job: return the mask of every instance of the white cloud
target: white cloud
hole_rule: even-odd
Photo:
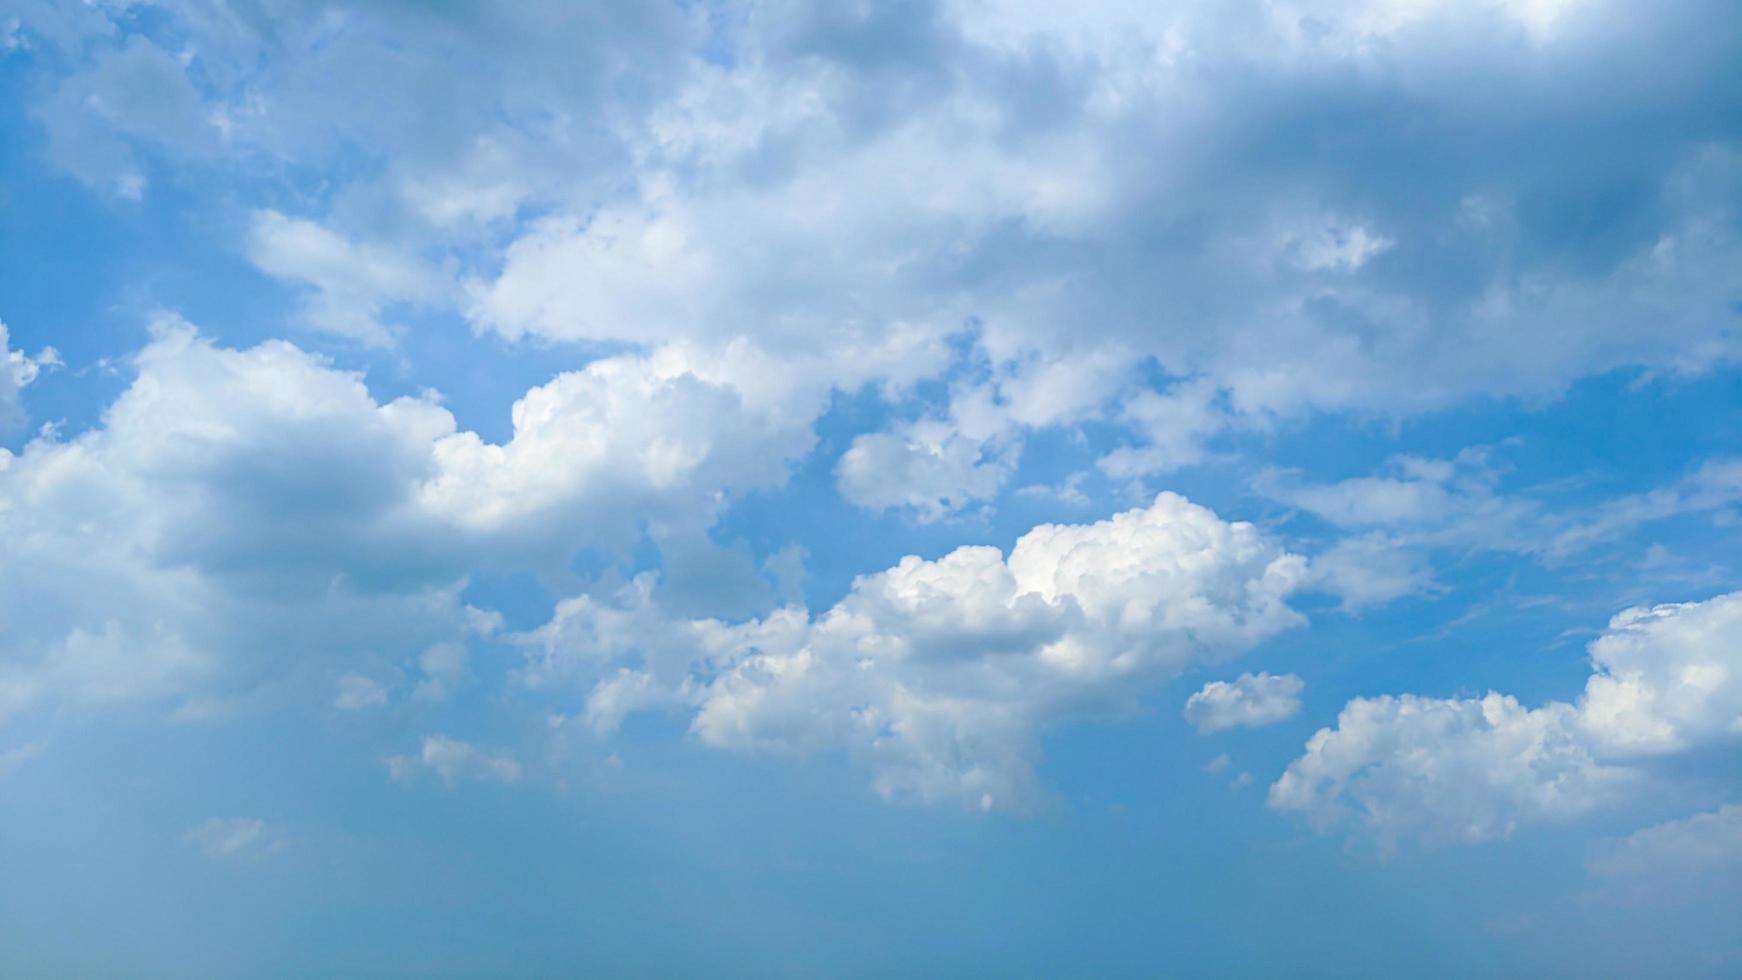
[[[643,522],[674,528],[705,528],[736,491],[775,485],[811,443],[810,423],[823,401],[802,385],[776,390],[755,383],[770,369],[750,354],[668,351],[603,359],[531,390],[515,404],[513,436],[499,445],[462,430],[431,395],[377,403],[360,378],[282,341],[238,351],[218,347],[170,317],[133,361],[138,376],[105,413],[102,424],[66,441],[49,434],[0,459],[0,533],[11,545],[0,557],[0,618],[14,624],[0,677],[0,713],[49,696],[65,706],[191,696],[197,691],[244,690],[276,672],[323,657],[333,664],[374,648],[399,658],[474,634],[476,616],[456,596],[477,567],[558,569],[583,546],[632,546]],[[446,690],[459,680],[449,658],[423,671]]]
[[[856,505],[875,512],[907,506],[921,522],[933,522],[973,504],[994,498],[1014,470],[1014,453],[962,435],[946,423],[932,421],[908,425],[894,433],[871,433],[857,436],[836,467],[837,482],[842,495]]]
[[[1214,382],[1198,379],[1176,383],[1164,392],[1145,390],[1136,392],[1125,400],[1120,409],[1120,417],[1143,439],[1139,444],[1114,450],[1098,461],[1098,466],[1109,475],[1118,478],[1130,478],[1165,472],[1201,462],[1206,455],[1205,442],[1228,427],[1233,419],[1220,403],[1221,394]]]
[[[310,287],[309,325],[381,344],[397,305],[448,307],[503,337],[630,347],[525,393],[503,444],[463,431],[433,397],[378,403],[361,381],[283,343],[230,352],[172,330],[139,356],[140,377],[91,432],[0,456],[0,619],[24,624],[0,673],[0,715],[51,696],[71,704],[183,695],[226,674],[243,686],[292,662],[379,646],[406,658],[465,634],[458,588],[478,568],[564,569],[576,550],[640,534],[695,535],[740,493],[781,483],[834,391],[876,390],[889,402],[956,368],[984,381],[985,404],[862,437],[840,462],[841,490],[857,502],[935,517],[997,499],[1027,430],[1108,417],[1134,441],[1099,462],[1108,476],[1134,480],[1202,460],[1220,433],[1328,412],[1396,419],[1484,396],[1552,397],[1576,378],[1630,366],[1691,374],[1734,362],[1735,180],[1742,170],[1709,82],[1734,60],[1730,46],[1677,43],[1711,34],[1702,3],[1642,15],[1611,2],[1289,1],[1251,18],[1222,4],[954,4],[905,24],[900,58],[878,59],[871,12],[748,7],[730,18],[644,4],[500,5],[469,11],[164,9],[142,18],[88,5],[33,5],[14,36],[57,52],[34,60],[52,159],[93,186],[141,197],[160,172],[224,196],[228,174],[330,175],[294,189],[322,221],[254,212],[246,247],[263,270]],[[1359,534],[1302,569],[1176,569],[1178,582],[1120,566],[1126,544],[1071,539],[1140,586],[1101,605],[1100,570],[1049,592],[1019,558],[969,550],[868,577],[833,611],[677,627],[643,595],[566,606],[605,647],[669,643],[596,692],[598,725],[645,704],[690,704],[705,740],[776,747],[849,745],[876,769],[886,791],[1005,801],[1021,793],[1041,722],[1113,697],[1110,677],[1214,658],[1296,621],[1280,597],[1309,577],[1356,607],[1431,586],[1416,551],[1455,541],[1559,555],[1662,514],[1729,507],[1740,484],[1725,470],[1561,527],[1497,491],[1478,462],[1400,459],[1383,476],[1285,489],[1295,504]],[[1726,704],[1705,667],[1672,684],[1617,645],[1575,713],[1446,700],[1417,712],[1474,745],[1548,745],[1550,771],[1579,753],[1663,752],[1710,737]],[[42,364],[0,347],[0,416]],[[1646,116],[1662,122],[1640,153],[1592,152],[1619,145]],[[1572,85],[1542,86],[1540,44]],[[1512,825],[1504,814],[1476,814],[1477,836]],[[176,37],[174,53],[130,28]],[[1520,796],[1519,812],[1561,811]],[[986,405],[999,425],[967,426]]]
[[[1321,729],[1307,744],[1306,750],[1270,789],[1270,806],[1305,812],[1322,828],[1353,815],[1387,847],[1401,837],[1418,836],[1431,844],[1509,837],[1520,823],[1568,819],[1619,797],[1634,781],[1630,771],[1598,763],[1574,729],[1572,706],[1558,703],[1536,710],[1525,709],[1514,698],[1492,693],[1481,699],[1441,699],[1410,696],[1353,699],[1343,710],[1334,729]]]
[[[1598,543],[1622,539],[1641,525],[1686,514],[1720,514],[1742,503],[1742,457],[1717,457],[1705,461],[1697,469],[1672,483],[1640,494],[1630,495],[1606,502],[1589,513],[1579,514],[1570,525],[1558,530],[1547,547],[1548,553],[1558,556],[1573,555]]]
[[[1385,844],[1410,835],[1432,842],[1504,838],[1525,823],[1566,820],[1617,800],[1646,776],[1638,766],[1651,757],[1742,740],[1742,592],[1699,602],[1626,610],[1590,648],[1593,672],[1576,704],[1555,701],[1530,710],[1511,697],[1492,692],[1480,699],[1444,699],[1409,695],[1354,699],[1345,706],[1334,728],[1321,729],[1270,790],[1271,806],[1303,812],[1324,827],[1353,816]]]
[[[720,351],[668,347],[647,356],[604,359],[531,390],[513,406],[514,438],[502,445],[489,444],[471,432],[450,433],[433,444],[435,471],[417,490],[422,506],[473,533],[514,539],[527,534],[531,546],[560,530],[567,535],[585,534],[587,528],[621,529],[630,515],[687,527],[707,526],[723,503],[721,491],[773,487],[785,481],[788,464],[809,450],[814,440],[810,424],[824,407],[823,392],[804,383],[801,370],[739,345]],[[781,380],[789,370],[799,377]]]
[[[1615,756],[1639,756],[1672,753],[1719,741],[1742,739],[1742,591],[1695,603],[1684,603],[1626,610],[1613,618],[1606,633],[1590,645],[1594,670],[1580,703],[1580,722],[1588,737],[1606,753]]]
[[[46,100],[36,106],[36,115],[47,131],[49,156],[54,162],[88,185],[125,199],[138,200],[146,189],[136,145],[139,141],[159,141],[177,146],[189,157],[206,157],[214,142],[201,97],[177,57],[142,35],[130,35],[117,44],[96,46],[89,64],[61,79]]]
[[[1632,365],[1692,374],[1737,358],[1726,278],[1742,251],[1731,214],[1740,157],[1722,140],[1708,80],[1733,51],[1681,41],[1708,32],[1699,3],[1645,18],[1624,4],[1586,0],[1301,2],[1246,18],[1217,3],[1105,4],[1063,16],[1041,4],[946,3],[886,38],[874,13],[750,4],[730,18],[662,4],[519,5],[463,15],[360,8],[317,18],[270,10],[243,19],[199,6],[161,11],[177,54],[141,37],[114,11],[27,15],[19,36],[60,46],[67,68],[41,112],[61,165],[104,188],[140,180],[147,157],[194,170],[345,172],[311,194],[327,207],[320,224],[257,211],[249,249],[264,269],[312,287],[309,324],[380,344],[394,304],[447,306],[503,336],[715,351],[738,341],[773,352],[823,398],[831,389],[936,377],[948,362],[945,340],[967,330],[1016,429],[1076,424],[1114,405],[1134,442],[1102,461],[1114,477],[1140,477],[1195,462],[1219,432],[1327,412],[1402,417],[1484,395],[1550,397],[1576,378]],[[942,514],[998,485],[995,457],[966,442],[890,432],[861,448],[915,481],[908,489],[850,479],[857,500]],[[1536,44],[1551,45],[1568,78],[1656,77],[1664,84],[1619,95],[1591,85],[1592,106],[1570,112],[1563,89],[1539,84]],[[1618,144],[1639,112],[1667,119],[1641,159],[1589,151]],[[897,333],[907,338],[904,357],[866,358]],[[1179,381],[1157,394],[1141,380],[1150,366]],[[1585,234],[1569,235],[1568,213],[1599,214]],[[1622,188],[1593,205],[1588,188]],[[902,58],[872,58],[894,42]]]
[[[1620,306],[1670,308],[1699,290],[1704,307],[1722,307],[1706,280],[1712,270],[1647,260],[1648,242],[1608,280],[1573,278],[1541,290],[1517,289],[1513,272],[1488,268],[1492,288],[1442,304],[1375,267],[1378,254],[1439,252],[1446,227],[1394,202],[1395,217],[1325,216],[1286,193],[1273,200],[1224,187],[1210,167],[1160,172],[1130,164],[1120,135],[1157,128],[1142,145],[1192,146],[1223,131],[1155,121],[1193,118],[1182,93],[1204,83],[1202,67],[1230,53],[1208,33],[1230,25],[1198,12],[1172,14],[1177,35],[1204,43],[1178,50],[1179,62],[1133,64],[1134,52],[1113,50],[1058,109],[1069,124],[1028,127],[1019,155],[995,145],[1022,115],[992,80],[970,74],[900,109],[900,124],[864,124],[850,116],[862,77],[814,60],[745,59],[737,70],[699,70],[676,101],[626,138],[642,148],[632,194],[531,225],[507,250],[501,274],[475,281],[469,313],[476,323],[512,335],[652,341],[750,336],[769,346],[811,348],[900,324],[941,336],[974,321],[1010,418],[1026,428],[1081,418],[1114,399],[1128,406],[1123,421],[1142,441],[1103,462],[1118,477],[1157,472],[1201,459],[1204,443],[1225,428],[1322,411],[1418,412],[1480,393],[1545,393],[1603,364],[1658,363],[1664,350],[1640,345]],[[992,482],[967,440],[907,439],[901,433],[868,437],[855,461],[912,477],[919,506],[937,514]],[[1446,262],[1506,251],[1489,237],[1526,234],[1516,223],[1469,228]],[[1129,388],[1136,366],[1150,358],[1183,381],[1165,396]],[[1681,318],[1677,329],[1698,362],[1726,356],[1705,325]],[[1605,323],[1576,342],[1526,325],[1570,317]],[[1125,204],[1149,227],[1180,227],[1178,248],[1136,235],[1120,219]],[[873,507],[906,503],[906,495],[856,477],[845,486]],[[1659,217],[1686,237],[1711,237],[1697,210],[1674,207]],[[1349,57],[1263,35],[1301,58]],[[1198,202],[1208,195],[1216,217],[1161,202]],[[1436,89],[1435,97],[1456,104],[1458,92]]]
[[[198,847],[205,856],[216,861],[239,861],[256,859],[281,849],[285,843],[282,832],[258,818],[210,818],[184,835],[186,841]]]
[[[1650,491],[1615,498],[1598,504],[1562,500],[1534,487],[1510,493],[1502,489],[1503,452],[1485,447],[1472,447],[1447,460],[1400,455],[1389,460],[1377,474],[1324,483],[1303,482],[1294,473],[1262,472],[1254,482],[1258,492],[1299,509],[1347,533],[1313,558],[1314,577],[1321,587],[1343,598],[1345,609],[1355,610],[1410,594],[1426,594],[1441,590],[1430,569],[1434,553],[1485,551],[1527,555],[1548,566],[1558,566],[1602,546],[1623,542],[1642,525],[1686,515],[1710,515],[1716,522],[1742,499],[1742,461],[1728,457],[1710,458],[1686,474]]]
[[[1183,711],[1185,719],[1196,727],[1201,735],[1236,727],[1260,727],[1285,720],[1298,712],[1300,707],[1300,693],[1304,688],[1304,682],[1294,674],[1276,675],[1261,672],[1257,674],[1245,673],[1231,682],[1212,681],[1189,697]]]
[[[1380,605],[1405,596],[1435,592],[1436,582],[1424,556],[1415,549],[1387,535],[1376,533],[1341,539],[1327,549],[1313,556],[1311,566],[1314,584],[1340,598],[1344,611],[1355,612],[1372,605]]]
[[[21,350],[10,349],[9,331],[4,322],[0,322],[0,435],[14,428],[25,418],[20,399],[22,390],[37,380],[42,370],[60,364],[58,353],[51,347],[45,348],[34,356],[27,355]]]
[[[485,749],[461,740],[439,735],[424,737],[418,754],[391,756],[385,760],[391,777],[398,782],[410,781],[421,771],[431,772],[450,788],[462,781],[469,780],[513,784],[522,778],[522,766],[509,752]]]
[[[1608,842],[1598,848],[1587,861],[1590,871],[1603,876],[1658,876],[1735,875],[1742,867],[1742,804],[1727,804],[1712,812],[1701,813],[1640,830],[1622,839]]]
[[[305,284],[314,290],[300,317],[309,328],[375,346],[390,344],[397,329],[381,320],[384,309],[395,304],[429,305],[442,295],[437,276],[387,247],[353,242],[314,222],[290,217],[265,209],[254,214],[247,241],[248,257],[259,269],[275,277]]]
[[[1249,524],[1228,522],[1174,494],[1161,494],[1152,505],[1088,525],[1041,525],[1020,538],[1007,557],[991,547],[962,547],[933,562],[910,556],[885,572],[860,578],[841,602],[816,617],[794,608],[742,623],[668,620],[654,607],[651,578],[605,603],[587,596],[563,602],[551,623],[530,637],[529,677],[537,684],[600,673],[605,664],[629,663],[604,673],[589,705],[601,730],[643,703],[691,706],[693,731],[706,745],[797,754],[841,747],[872,769],[879,793],[928,800],[953,799],[984,808],[1022,808],[1037,798],[1035,739],[1040,729],[1074,714],[1133,711],[1146,687],[1194,662],[1217,662],[1305,620],[1284,602],[1304,576],[1304,559],[1284,552]]]

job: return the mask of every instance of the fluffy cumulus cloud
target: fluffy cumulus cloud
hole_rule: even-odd
[[[780,482],[787,461],[809,449],[811,401],[795,411],[790,393],[738,387],[731,355],[703,360],[680,352],[604,359],[531,390],[513,407],[513,437],[497,445],[461,429],[432,395],[377,402],[361,378],[281,341],[237,351],[217,346],[175,318],[163,318],[132,364],[138,374],[95,427],[71,439],[43,436],[13,454],[0,449],[0,532],[10,544],[0,559],[0,619],[8,624],[7,658],[0,666],[0,713],[10,713],[47,695],[63,706],[245,690],[295,666],[370,649],[419,653],[425,693],[437,698],[465,678],[462,641],[492,628],[490,617],[467,612],[456,596],[474,570],[559,567],[583,547],[628,547],[645,526],[706,527],[728,493]],[[338,696],[342,707],[364,707],[378,696],[355,678]]]
[[[1260,727],[1285,720],[1296,714],[1300,707],[1300,694],[1305,685],[1299,677],[1289,674],[1279,676],[1262,672],[1242,674],[1233,681],[1211,681],[1189,697],[1184,708],[1184,716],[1202,735],[1236,727]]]
[[[905,507],[919,520],[927,523],[995,498],[1016,468],[1021,447],[1017,432],[1017,407],[1001,400],[998,392],[990,385],[958,385],[952,393],[946,417],[923,417],[886,431],[860,434],[836,464],[837,486],[844,497],[863,508],[876,512]]]
[[[1527,823],[1565,820],[1620,800],[1654,777],[1653,762],[1703,747],[1742,743],[1742,592],[1703,601],[1627,610],[1613,618],[1606,632],[1589,646],[1593,672],[1577,702],[1551,702],[1535,709],[1497,692],[1476,699],[1403,696],[1352,699],[1331,728],[1321,729],[1270,790],[1271,806],[1304,813],[1324,828],[1351,819],[1388,844],[1409,835],[1433,842],[1476,841],[1505,837]]]
[[[607,730],[629,711],[658,706],[692,711],[691,730],[703,743],[724,748],[800,753],[842,748],[874,770],[876,788],[884,795],[957,800],[984,808],[1021,808],[1035,801],[1036,734],[1049,724],[1089,714],[1131,711],[1146,688],[1191,664],[1221,661],[1305,620],[1285,602],[1304,579],[1305,560],[1284,551],[1250,524],[1230,523],[1174,494],[1162,494],[1152,504],[1089,525],[1040,525],[1021,537],[1007,556],[993,547],[967,546],[932,561],[910,556],[886,571],[860,578],[840,602],[817,616],[792,607],[746,623],[671,620],[656,609],[651,581],[644,579],[609,603],[585,596],[562,604],[552,623],[528,637],[532,683],[596,676],[586,710],[599,729]]]

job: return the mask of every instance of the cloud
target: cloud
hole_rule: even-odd
[[[892,431],[858,435],[836,465],[837,485],[843,497],[873,513],[906,506],[920,522],[933,522],[976,504],[995,499],[1015,469],[1021,446],[1015,437],[1009,407],[996,404],[990,391],[984,388],[959,387],[953,394],[948,418],[924,418],[898,426]]]
[[[1312,575],[1317,586],[1340,598],[1343,611],[1357,612],[1367,607],[1387,603],[1404,596],[1433,593],[1441,589],[1428,565],[1428,559],[1419,549],[1386,534],[1368,534],[1341,539],[1312,557]]]
[[[432,772],[449,788],[464,780],[513,784],[522,778],[522,766],[509,752],[488,750],[460,740],[438,735],[424,737],[419,754],[391,756],[385,760],[390,776],[397,781],[410,781],[421,771]]]
[[[1224,4],[748,4],[731,10],[646,2],[330,10],[30,5],[8,42],[54,49],[27,60],[52,162],[102,192],[140,199],[169,178],[227,201],[276,180],[297,216],[251,204],[239,242],[262,270],[305,288],[304,325],[371,343],[390,341],[400,307],[429,307],[517,343],[598,343],[617,353],[525,392],[503,443],[463,430],[434,395],[378,401],[363,380],[284,342],[231,351],[171,323],[133,360],[139,374],[93,429],[0,455],[0,620],[18,625],[0,673],[0,713],[237,691],[298,668],[329,682],[364,648],[418,669],[431,697],[465,675],[463,585],[478,572],[563,573],[580,550],[696,540],[739,495],[781,485],[837,393],[874,393],[896,422],[856,438],[835,469],[847,500],[933,520],[998,501],[1031,429],[1106,424],[1104,475],[1134,482],[1209,459],[1219,438],[1334,414],[1389,422],[1485,398],[1551,399],[1576,379],[1627,368],[1690,376],[1737,363],[1733,270],[1742,264],[1732,70],[1742,54],[1716,0],[1642,8],[1615,0],[1285,2],[1253,11]],[[1680,483],[1566,520],[1507,493],[1485,460],[1399,457],[1380,473],[1331,484],[1279,479],[1276,496],[1350,533],[1306,565],[1259,532],[1168,498],[1103,524],[1038,528],[1010,554],[971,548],[864,577],[835,607],[732,622],[691,619],[644,581],[564,604],[527,676],[586,674],[596,728],[654,706],[687,712],[706,743],[786,752],[847,748],[886,793],[1005,806],[1033,795],[1036,732],[1063,718],[1130,707],[1129,685],[1230,655],[1301,621],[1285,599],[1308,585],[1335,589],[1350,609],[1433,587],[1423,552],[1446,547],[1503,549],[1559,560],[1665,514],[1722,511],[1739,498],[1727,460]],[[1594,807],[1645,758],[1713,740],[1728,707],[1699,639],[1649,617],[1611,629],[1696,670],[1675,680],[1616,639],[1578,704],[1405,696],[1354,701],[1281,798],[1311,812],[1338,802],[1375,824],[1472,839]],[[18,393],[48,361],[0,348],[0,421],[19,418]]]
[[[623,130],[637,151],[634,189],[596,210],[540,222],[510,246],[501,273],[478,281],[471,316],[489,329],[570,338],[757,335],[765,343],[815,344],[877,325],[918,324],[942,332],[972,320],[1012,405],[1050,399],[1052,376],[1114,378],[1150,358],[1173,376],[1201,384],[1210,397],[1143,407],[1169,443],[1114,463],[1128,471],[1160,466],[1218,426],[1324,412],[1416,413],[1482,394],[1552,395],[1573,378],[1631,364],[1693,371],[1735,357],[1717,257],[1736,254],[1737,236],[1708,215],[1727,210],[1738,167],[1722,127],[1724,96],[1692,69],[1651,92],[1618,93],[1608,83],[1616,64],[1653,65],[1702,32],[1699,5],[1644,19],[1617,5],[1593,4],[1576,31],[1539,30],[1500,5],[1366,16],[1328,5],[1298,5],[1315,31],[1286,16],[1236,21],[1207,4],[1108,14],[1103,33],[1009,21],[976,5],[921,6],[897,34],[877,34],[881,20],[752,12],[753,29],[730,39],[749,56],[687,75],[675,96]],[[1646,158],[1581,151],[1618,144],[1626,123],[1616,101],[1682,109]],[[1544,44],[1584,90],[1527,83]],[[1732,47],[1695,45],[1701,65],[1727,64]],[[1635,326],[1644,321],[1670,325],[1647,344]],[[1577,229],[1573,214],[1604,213],[1601,227]],[[1124,359],[1104,372],[1088,368],[1109,350]],[[1576,333],[1535,328],[1573,320],[1587,325]],[[1520,141],[1546,126],[1560,141]],[[1106,384],[1074,386],[1104,401]],[[1594,187],[1614,188],[1594,213]],[[1411,126],[1425,115],[1457,124]]]
[[[649,96],[665,90],[658,79],[676,74],[697,22],[675,6],[622,2],[575,8],[555,2],[484,12],[407,16],[400,10],[359,8],[311,17],[306,10],[262,9],[243,16],[221,7],[148,3],[161,30],[136,22],[137,5],[95,5],[68,12],[49,4],[20,8],[19,34],[26,44],[52,46],[69,71],[36,110],[48,129],[55,162],[101,188],[157,159],[209,174],[221,168],[335,173],[362,159],[388,192],[432,185],[455,195],[489,179],[471,152],[481,134],[496,134],[516,145],[555,109],[585,116],[601,111],[607,97],[619,112],[634,107],[630,67]],[[602,149],[595,140],[545,138],[536,157],[516,154],[520,169],[533,173],[567,163],[576,171]],[[437,180],[456,162],[464,179]]]
[[[52,347],[45,348],[32,358],[21,350],[9,349],[10,338],[8,329],[4,322],[0,322],[0,434],[13,430],[25,419],[20,397],[23,389],[36,381],[43,369],[60,365],[59,355]],[[1,466],[5,457],[0,457]]]
[[[1669,754],[1742,736],[1742,595],[1740,591],[1698,603],[1671,604],[1625,610],[1612,619],[1607,632],[1590,645],[1594,670],[1580,702],[1580,721],[1588,736],[1608,754],[1629,757]]]
[[[258,818],[214,818],[205,821],[184,835],[184,840],[198,847],[207,858],[216,861],[244,861],[257,859],[281,849],[286,845],[281,831]]]
[[[1385,846],[1412,834],[1434,844],[1509,837],[1521,823],[1569,819],[1616,799],[1634,784],[1634,774],[1623,768],[1600,764],[1576,731],[1573,707],[1559,702],[1542,709],[1526,709],[1514,698],[1492,693],[1481,699],[1444,699],[1407,696],[1352,699],[1339,715],[1335,728],[1322,729],[1270,790],[1271,807],[1305,812],[1323,829],[1353,816]]]
[[[1255,728],[1283,721],[1297,713],[1300,707],[1299,695],[1305,683],[1294,674],[1276,675],[1244,673],[1233,681],[1212,681],[1189,697],[1184,708],[1184,717],[1204,735],[1235,727]]]
[[[1742,804],[1727,804],[1715,810],[1643,829],[1621,839],[1606,842],[1593,853],[1586,864],[1594,874],[1610,877],[1637,876],[1675,876],[1734,875],[1742,865]]]
[[[1728,274],[1742,254],[1734,213],[1741,170],[1724,79],[1740,53],[1735,38],[1708,28],[1729,11],[1715,0],[1696,0],[1647,13],[1618,0],[1451,3],[1299,1],[1245,17],[1220,4],[1106,5],[1062,19],[1042,5],[921,2],[893,11],[840,12],[820,3],[751,3],[733,13],[669,3],[527,4],[481,12],[354,9],[320,17],[167,5],[149,19],[102,11],[24,17],[19,36],[59,47],[43,108],[55,160],[93,184],[142,191],[152,161],[170,161],[198,176],[338,173],[306,194],[311,220],[256,210],[248,248],[268,272],[312,286],[306,323],[379,344],[396,304],[431,304],[505,337],[715,351],[737,342],[770,353],[813,388],[806,397],[890,383],[888,398],[949,369],[948,339],[967,333],[1015,432],[1096,418],[1111,405],[1125,439],[1101,464],[1115,478],[1138,478],[1197,462],[1219,435],[1327,413],[1397,419],[1486,396],[1552,398],[1577,378],[1629,367],[1695,375],[1738,358]],[[843,492],[868,507],[908,507],[928,518],[977,504],[1002,485],[1002,448],[915,431],[869,435],[844,464]]]
[[[1685,514],[1719,514],[1742,503],[1742,457],[1717,457],[1703,462],[1697,469],[1671,484],[1644,493],[1625,496],[1602,504],[1591,513],[1581,515],[1568,526],[1558,531],[1549,546],[1550,553],[1557,556],[1572,555],[1600,543],[1622,539],[1639,526]]]
[[[1263,471],[1253,481],[1258,493],[1292,506],[1343,533],[1313,559],[1314,580],[1323,588],[1341,597],[1345,609],[1352,611],[1407,595],[1444,591],[1432,573],[1432,558],[1439,553],[1497,552],[1528,556],[1545,566],[1556,567],[1605,546],[1627,542],[1629,534],[1650,523],[1688,515],[1709,515],[1715,522],[1742,501],[1742,461],[1727,456],[1707,459],[1685,474],[1644,493],[1629,494],[1595,504],[1556,497],[1550,488],[1505,489],[1507,447],[1469,447],[1448,460],[1402,455],[1389,459],[1377,473],[1330,482],[1303,481],[1296,472]]]
[[[908,506],[921,522],[932,522],[974,503],[993,500],[1013,469],[1007,459],[986,459],[983,446],[948,432],[928,432],[925,427],[901,434],[877,433],[859,435],[839,461],[836,472],[840,492],[848,501],[873,512]]]
[[[809,423],[822,405],[809,389],[753,387],[763,363],[746,356],[675,350],[602,359],[528,391],[513,407],[514,434],[498,445],[461,430],[432,394],[378,403],[360,378],[280,340],[239,351],[219,347],[179,320],[165,317],[132,362],[137,374],[95,427],[67,441],[50,434],[0,458],[0,534],[13,545],[0,555],[0,617],[14,624],[0,678],[0,715],[46,698],[64,706],[189,697],[198,692],[237,693],[301,664],[344,662],[362,648],[408,657],[477,632],[457,593],[478,569],[558,569],[584,547],[632,547],[644,526],[705,529],[734,492],[777,485],[813,441]],[[446,689],[458,680],[449,657],[422,670]]]
[[[1576,518],[1574,506],[1546,508],[1542,500],[1527,494],[1511,494],[1501,490],[1506,467],[1503,452],[1491,447],[1470,447],[1448,459],[1401,455],[1389,458],[1375,474],[1322,483],[1300,480],[1298,474],[1270,471],[1259,474],[1255,487],[1262,493],[1354,536],[1345,540],[1367,552],[1376,552],[1383,544],[1399,550],[1449,548],[1547,555],[1554,528]]]
[[[270,209],[255,213],[248,235],[248,257],[259,269],[275,277],[305,284],[314,290],[301,315],[301,322],[312,329],[378,347],[392,342],[396,329],[380,320],[385,307],[397,304],[430,305],[441,293],[437,278],[415,262],[382,246],[361,244],[345,239],[315,222],[291,218]]]
[[[1729,745],[1742,736],[1742,592],[1702,601],[1626,610],[1612,619],[1606,632],[1590,645],[1592,673],[1577,703],[1555,701],[1528,709],[1515,698],[1492,692],[1479,699],[1390,696],[1351,699],[1332,728],[1321,729],[1270,789],[1270,806],[1304,813],[1324,829],[1353,818],[1386,845],[1412,835],[1434,843],[1505,838],[1527,823],[1564,821],[1622,800],[1649,777],[1648,762],[1706,746]]]
[[[139,200],[147,187],[139,143],[170,145],[189,157],[205,157],[216,135],[201,104],[203,100],[179,59],[147,37],[133,34],[113,46],[99,46],[89,65],[65,77],[33,114],[47,130],[49,158],[90,187],[124,199]]]
[[[1229,427],[1232,422],[1216,384],[1203,379],[1175,383],[1164,392],[1141,390],[1126,398],[1118,414],[1140,437],[1138,444],[1113,450],[1097,462],[1099,468],[1114,478],[1131,478],[1166,472],[1201,462],[1206,456],[1206,442]]]
[[[627,711],[653,705],[691,710],[691,731],[705,744],[721,748],[799,754],[842,748],[873,770],[875,787],[883,796],[956,801],[983,808],[1023,808],[1037,801],[1035,740],[1040,729],[1078,715],[1135,711],[1142,691],[1193,663],[1218,662],[1305,621],[1285,601],[1303,579],[1304,560],[1277,547],[1250,524],[1230,523],[1176,495],[1163,493],[1151,504],[1090,525],[1040,525],[1021,537],[1007,556],[992,547],[966,546],[933,561],[911,556],[884,572],[859,578],[841,602],[815,617],[796,607],[742,623],[667,619],[658,608],[651,576],[605,601],[585,596],[562,602],[552,622],[528,637],[527,679],[534,685],[597,680],[588,704],[597,729],[610,729]]]

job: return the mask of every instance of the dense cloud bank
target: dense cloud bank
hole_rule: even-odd
[[[1102,462],[1117,477],[1165,472],[1201,459],[1205,441],[1323,412],[1401,417],[1488,395],[1549,398],[1577,378],[1628,366],[1695,374],[1736,359],[1735,309],[1726,271],[1738,265],[1737,41],[1725,3],[1443,2],[1099,4],[1061,15],[1038,4],[917,1],[892,4],[512,4],[467,11],[380,6],[163,4],[157,31],[117,34],[123,9],[22,6],[15,41],[66,71],[37,108],[55,160],[98,190],[139,197],[166,167],[207,174],[345,167],[367,175],[305,198],[301,214],[257,210],[240,245],[263,271],[305,291],[300,327],[390,346],[406,309],[446,310],[507,338],[717,347],[739,341],[824,388],[915,376],[956,379],[948,406],[907,406],[914,420],[865,437],[842,461],[842,491],[870,509],[905,507],[934,518],[995,496],[1028,430],[1103,418],[1125,427],[1130,444]],[[899,335],[904,356],[867,364],[835,352],[883,348]],[[947,339],[971,337],[967,364],[949,356]]]

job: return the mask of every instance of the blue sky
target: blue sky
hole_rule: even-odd
[[[1588,0],[1111,2],[329,4],[0,0],[0,974],[38,977],[719,975],[782,976],[1727,976],[1742,951],[1742,163],[1742,33],[1729,3]]]

